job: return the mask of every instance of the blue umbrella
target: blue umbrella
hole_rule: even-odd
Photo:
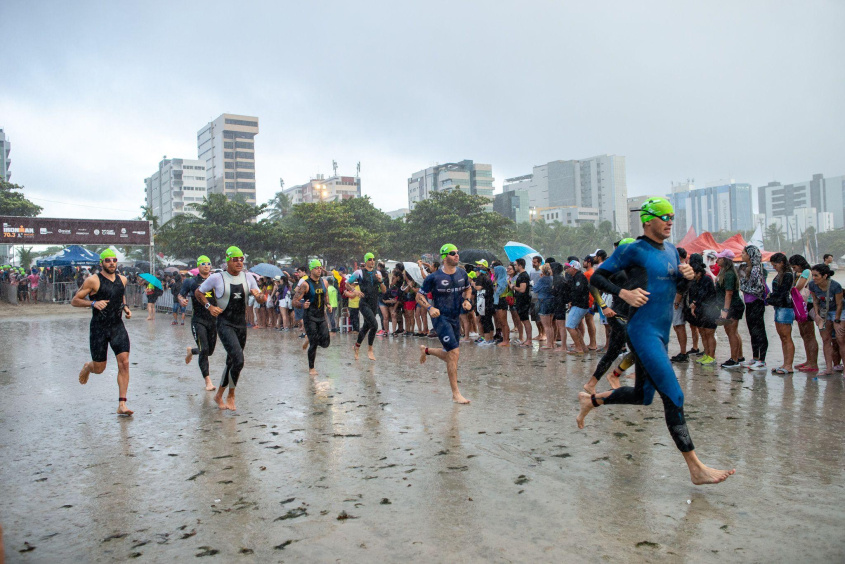
[[[159,289],[164,290],[160,280],[153,275],[148,273],[141,273],[139,276],[146,281]]]
[[[544,260],[542,256],[536,250],[531,247],[515,241],[510,241],[505,244],[504,249],[509,260],[512,262],[519,258],[524,258],[528,262],[535,256],[537,256]]]
[[[259,276],[269,278],[273,278],[276,276],[282,276],[282,270],[278,267],[274,265],[267,263],[260,263],[250,268],[249,271]]]

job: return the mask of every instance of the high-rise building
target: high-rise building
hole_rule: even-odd
[[[286,189],[282,192],[290,197],[292,205],[304,203],[310,203],[340,201],[357,197],[361,197],[361,185],[359,177],[343,176],[334,176],[326,179],[323,174],[318,174],[315,178],[304,184],[295,186]]]
[[[417,202],[427,199],[435,192],[446,191],[458,189],[468,194],[482,196],[490,200],[489,208],[492,209],[493,191],[493,184],[492,165],[475,163],[471,160],[464,160],[459,162],[436,165],[414,173],[408,180],[408,191],[409,209],[413,210]]]
[[[766,220],[770,224],[778,217],[789,218],[794,216],[797,210],[804,208],[812,208],[817,213],[831,213],[833,218],[833,225],[836,230],[845,227],[845,176],[826,178],[821,174],[814,174],[811,180],[797,183],[785,184],[775,181],[757,188],[759,214],[765,214]],[[822,221],[819,226],[824,226],[826,222]]]
[[[567,226],[576,226],[587,223],[591,223],[597,226],[600,221],[600,213],[598,209],[594,208],[587,208],[575,206],[552,206],[554,207],[538,208],[532,210],[534,217],[547,223],[559,222]]]
[[[170,160],[165,157],[159,164],[158,169],[151,177],[145,179],[146,189],[146,205],[151,208],[160,225],[179,215],[188,214],[199,216],[199,213],[192,208],[191,204],[201,203],[206,196],[207,191],[206,184],[207,180],[205,168],[205,161],[175,158]]]
[[[639,211],[630,211],[633,210],[639,210],[645,201],[651,197],[648,195],[629,198],[627,200],[627,206],[629,221],[629,227],[628,232],[632,238],[636,238],[645,234],[643,229]],[[677,217],[677,210],[676,212],[676,219]]]
[[[400,208],[392,211],[384,212],[392,219],[397,219],[402,218],[408,214],[410,210],[407,208]]]
[[[750,183],[737,183],[732,180],[715,182],[704,188],[695,188],[691,182],[682,183],[672,187],[672,192],[668,197],[674,208],[675,214],[672,231],[673,240],[678,241],[684,237],[690,227],[694,228],[696,233],[726,231],[734,232],[754,229],[751,190]]]
[[[0,127],[0,179],[9,182],[11,177],[10,166],[11,165],[10,152],[11,143],[6,137],[3,129]]]
[[[507,179],[503,186],[504,191],[528,190],[530,206],[537,208],[560,207],[575,207],[599,210],[599,221],[610,221],[615,230],[621,233],[628,232],[626,164],[624,156],[610,155],[601,155],[594,157],[575,160],[558,160],[533,167],[533,174]]]
[[[493,210],[517,223],[527,222],[531,219],[529,211],[529,194],[527,190],[511,190],[494,196]]]
[[[255,145],[254,140],[259,131],[258,117],[230,114],[222,114],[199,131],[197,137],[198,157],[205,167],[208,193],[225,194],[230,200],[238,197],[246,203],[256,205],[255,158]]]

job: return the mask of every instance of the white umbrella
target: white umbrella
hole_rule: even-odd
[[[423,283],[423,276],[420,268],[418,264],[413,262],[403,262],[404,267],[406,272],[409,273],[416,283],[420,285]]]

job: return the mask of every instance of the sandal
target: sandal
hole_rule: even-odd
[[[786,370],[784,367],[779,367],[777,368],[773,368],[771,371],[772,374],[783,375],[791,374],[794,372]]]
[[[797,367],[800,372],[817,372],[820,370],[816,367],[811,367],[805,364],[801,366]]]

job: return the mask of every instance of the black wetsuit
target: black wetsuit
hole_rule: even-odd
[[[376,312],[379,311],[378,304],[378,298],[381,284],[377,279],[375,270],[369,271],[365,268],[360,269],[359,289],[365,295],[360,298],[359,306],[359,310],[364,319],[364,323],[359,332],[357,339],[357,345],[360,346],[366,336],[368,340],[368,345],[372,346],[378,329],[378,324],[376,320]]]
[[[245,361],[244,350],[247,337],[246,318],[246,297],[249,291],[249,285],[246,279],[246,275],[242,272],[237,277],[233,277],[226,272],[222,272],[224,283],[224,293],[218,299],[218,307],[225,306],[217,318],[217,331],[220,341],[227,353],[226,363],[219,388],[229,387],[235,389]],[[242,279],[242,283],[234,283],[237,279]]]
[[[627,319],[630,314],[630,305],[620,298],[616,297],[613,301],[611,308],[617,315],[607,319],[610,329],[610,333],[605,353],[599,361],[593,375],[599,381],[625,347],[627,339]],[[629,289],[626,271],[620,271],[610,277],[611,282],[625,289]],[[601,295],[596,302],[601,308]],[[598,296],[594,295],[594,300]]]
[[[192,355],[198,355],[198,365],[204,378],[210,375],[208,358],[214,353],[217,341],[217,327],[216,320],[196,297],[195,292],[206,278],[202,278],[199,274],[185,282],[181,285],[180,295],[184,297],[190,296],[192,302],[193,312],[191,323],[191,330],[197,346],[191,350]],[[213,290],[205,293],[206,300],[213,306],[217,306]]]
[[[102,273],[98,273],[99,283],[99,290],[88,298],[93,301],[107,300],[108,304],[102,311],[92,307],[92,318],[90,324],[90,334],[89,341],[92,360],[96,362],[105,362],[107,358],[107,353],[109,346],[116,356],[122,353],[130,353],[130,343],[128,335],[122,320],[122,315],[124,307],[124,299],[125,287],[119,275],[116,272],[114,281],[107,279]]]
[[[309,369],[314,369],[317,347],[326,348],[330,345],[330,334],[326,320],[327,290],[322,280],[315,281],[307,277],[308,290],[303,300],[310,301],[309,307],[304,310],[303,318],[304,328],[309,344],[307,353],[308,357]]]

